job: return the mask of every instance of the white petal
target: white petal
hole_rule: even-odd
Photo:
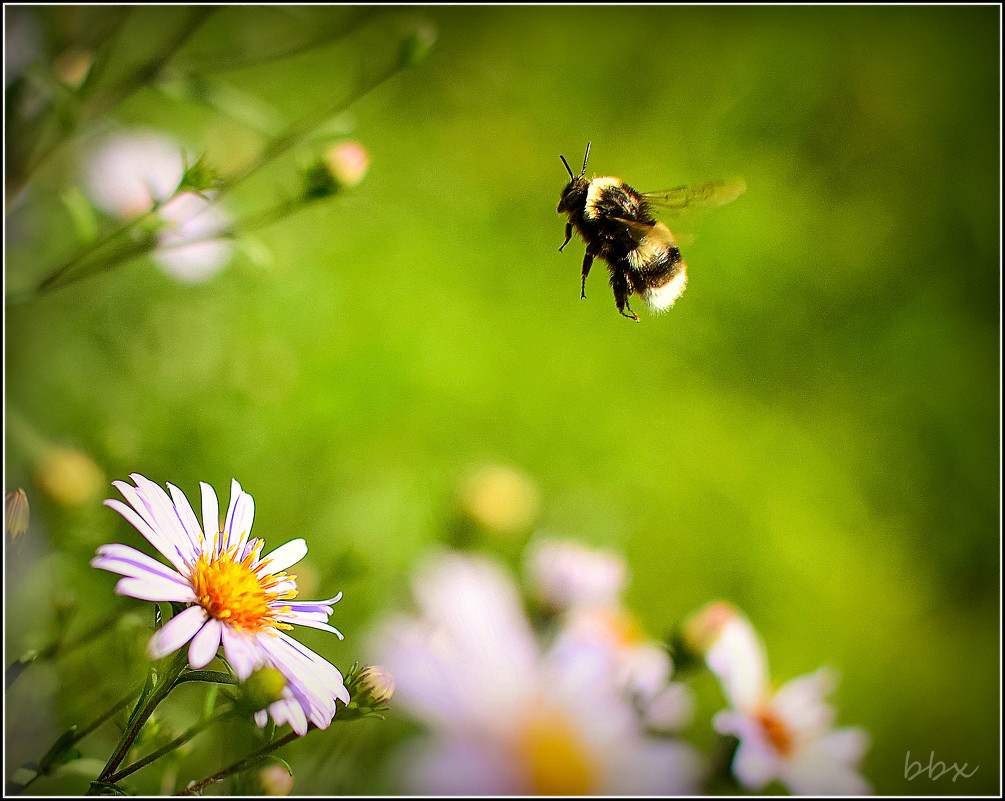
[[[239,498],[243,493],[241,486],[236,479],[232,479],[230,500],[223,528],[224,535],[222,549],[228,549],[237,542],[236,537],[231,541],[231,533],[235,509]]]
[[[192,588],[175,582],[148,576],[141,578],[126,577],[117,582],[115,589],[117,594],[135,598],[141,600],[165,602],[171,601],[185,603],[196,601]]]
[[[206,621],[206,611],[199,606],[193,606],[184,610],[171,619],[154,634],[148,644],[147,651],[151,658],[158,659],[177,650],[191,639],[200,629]]]
[[[216,494],[212,487],[204,482],[200,482],[202,504],[203,529],[207,544],[217,541],[220,530],[220,522],[218,502]]]
[[[221,630],[223,626],[218,619],[210,619],[192,639],[189,649],[189,664],[194,669],[199,669],[204,667],[214,659],[218,651],[221,640]]]
[[[745,616],[737,615],[724,624],[719,637],[706,653],[706,661],[710,669],[719,679],[723,692],[730,706],[741,711],[751,711],[760,703],[767,690],[767,660],[761,640]]]
[[[254,502],[252,496],[242,491],[239,496],[234,510],[228,533],[231,546],[237,544],[237,552],[240,558],[249,538],[252,526],[254,514]]]
[[[773,779],[779,775],[781,764],[776,751],[769,744],[757,737],[748,737],[741,740],[734,757],[732,770],[734,774],[743,787],[752,790],[761,790]]]
[[[118,544],[108,544],[97,548],[97,554],[91,561],[92,566],[135,578],[151,575],[166,580],[179,582],[188,587],[188,582],[181,577],[175,570],[153,559],[147,555],[129,546]]]
[[[222,636],[225,657],[237,675],[240,680],[245,680],[258,668],[262,666],[264,660],[260,649],[256,647],[255,641],[229,627],[223,627]]]
[[[154,482],[137,473],[133,473],[130,477],[136,482],[138,490],[153,515],[153,523],[160,532],[177,550],[183,561],[187,564],[192,563],[198,555],[201,544],[197,536],[194,540],[184,528],[173,503],[165,490]]]
[[[201,545],[203,538],[203,532],[193,511],[185,495],[176,487],[169,483],[168,487],[177,513],[181,522],[187,533],[190,540],[194,543]]]
[[[262,562],[268,562],[267,571],[272,574],[282,572],[303,559],[308,551],[306,540],[301,537],[288,542],[277,548],[264,558]]]
[[[705,768],[702,758],[692,746],[671,740],[662,740],[639,737],[630,737],[606,752],[606,770],[602,780],[603,784],[596,794],[637,796],[642,795],[694,795],[699,791]]]
[[[115,499],[107,499],[104,504],[118,512],[132,525],[136,528],[139,533],[181,573],[187,571],[187,565],[179,552],[161,532],[155,529],[133,508]],[[137,498],[136,502],[141,508],[145,508],[141,501]],[[126,489],[120,488],[124,495],[128,497]]]

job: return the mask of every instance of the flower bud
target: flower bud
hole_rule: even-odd
[[[99,467],[89,456],[78,450],[71,448],[54,448],[46,453],[36,468],[36,479],[44,493],[61,505],[71,507],[83,505],[95,497],[105,486],[105,477]]]
[[[366,694],[367,699],[356,698],[357,702],[362,706],[384,706],[393,695],[396,685],[395,679],[388,669],[380,665],[366,666],[360,673],[357,681],[359,689]]]
[[[368,153],[362,145],[356,142],[348,141],[333,146],[326,153],[324,159],[330,174],[339,186],[351,188],[357,186],[362,180],[368,168],[370,161]]]
[[[540,505],[540,494],[534,482],[521,472],[505,465],[489,465],[472,474],[464,484],[461,494],[461,505],[463,510],[473,521],[490,530],[504,534],[512,534],[528,528],[537,517]]]
[[[239,704],[252,712],[265,709],[271,704],[281,699],[283,690],[286,685],[286,681],[281,672],[273,667],[264,667],[255,671],[241,685],[241,694]]]
[[[14,492],[5,492],[5,530],[12,540],[25,533],[28,529],[29,517],[29,505],[25,491],[20,488]]]
[[[692,652],[703,657],[719,638],[726,624],[738,616],[738,611],[732,604],[722,601],[717,601],[709,604],[691,615],[683,624],[683,643]]]
[[[293,787],[294,777],[284,765],[274,762],[258,771],[257,782],[263,795],[272,796],[282,796],[289,795]]]
[[[53,63],[53,71],[60,81],[69,87],[75,89],[79,88],[87,76],[93,61],[92,54],[88,51],[71,47],[58,56]]]

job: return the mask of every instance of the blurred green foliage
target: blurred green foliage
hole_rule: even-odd
[[[537,481],[543,503],[535,526],[623,550],[634,573],[628,599],[654,634],[667,633],[690,610],[719,597],[742,606],[765,638],[776,682],[830,663],[842,672],[839,723],[864,725],[874,737],[863,771],[881,794],[996,793],[1000,761],[1000,11],[998,7],[635,7],[219,8],[170,58],[160,88],[142,83],[111,109],[96,106],[82,117],[84,134],[111,123],[170,131],[226,174],[260,146],[262,133],[325,108],[363,79],[377,58],[398,58],[402,20],[420,15],[439,31],[429,58],[379,86],[331,124],[364,144],[373,162],[362,185],[255,234],[272,258],[241,256],[207,285],[178,285],[144,259],[5,309],[5,489],[27,489],[33,525],[6,553],[5,665],[50,643],[70,607],[68,639],[121,608],[126,616],[87,646],[30,666],[7,696],[7,768],[38,758],[68,725],[85,725],[142,677],[151,605],[114,599],[114,577],[87,567],[97,544],[141,538],[99,501],[133,470],[195,496],[201,479],[225,495],[232,476],[256,499],[255,532],[273,545],[304,535],[311,549],[302,577],[310,598],[345,592],[332,621],[347,637],[301,636],[342,669],[367,660],[367,633],[379,617],[406,601],[409,569],[426,546],[449,539],[463,479],[486,462],[513,465]],[[619,316],[600,264],[579,299],[581,242],[559,254],[564,222],[554,211],[567,178],[558,154],[576,164],[591,139],[590,173],[618,175],[642,191],[743,174],[747,194],[693,223],[688,290],[669,313],[634,323]],[[46,161],[7,218],[7,288],[37,281],[74,247],[75,227],[58,194],[76,182],[77,139]],[[294,793],[388,792],[384,749],[408,728],[392,718],[339,724],[281,752],[295,772]],[[41,493],[35,471],[46,446],[78,447],[99,465],[107,487],[77,507],[61,507]],[[186,22],[184,6],[134,9],[108,40],[120,49],[101,79],[109,83]],[[111,29],[118,7],[15,9],[33,17],[47,58]],[[228,198],[232,212],[250,214],[295,191],[302,152],[291,150]],[[173,768],[180,781],[209,774],[254,749],[248,732],[235,725],[225,748],[219,732],[202,734]],[[971,779],[904,779],[905,755],[981,766]],[[696,742],[711,747],[710,716],[723,702],[708,676],[700,677]],[[186,685],[157,715],[180,732],[203,697]],[[31,786],[39,792],[80,792],[101,765],[82,767]],[[529,530],[506,539],[483,532],[476,544],[513,560]],[[117,735],[107,726],[79,745],[84,755],[104,761]],[[165,82],[188,74],[206,91],[168,94]],[[139,792],[159,792],[157,769],[131,776]],[[227,94],[230,116],[202,102],[210,89]]]

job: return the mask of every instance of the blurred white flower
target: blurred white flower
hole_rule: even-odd
[[[185,172],[185,155],[181,145],[169,137],[151,131],[136,130],[111,134],[87,155],[84,165],[84,188],[94,204],[110,215],[128,220],[150,210],[155,204],[171,197],[181,182]]]
[[[496,565],[482,558],[446,553],[425,564],[412,582],[419,615],[395,617],[384,626],[378,645],[379,659],[396,678],[395,704],[429,728],[428,735],[408,744],[404,758],[406,791],[427,794],[670,794],[694,792],[703,766],[691,747],[672,740],[645,737],[636,713],[615,685],[611,651],[595,642],[568,639],[559,647],[542,649],[524,612],[513,580]]]
[[[618,603],[628,580],[627,566],[620,556],[608,550],[589,548],[575,541],[541,538],[529,545],[525,555],[526,570],[532,589],[544,603],[557,610],[565,610],[582,605],[610,605]]]
[[[858,772],[858,765],[869,745],[868,734],[860,727],[833,728],[836,711],[823,700],[837,685],[837,674],[825,669],[793,679],[773,692],[768,682],[767,661],[762,642],[746,617],[728,604],[711,604],[688,621],[692,642],[706,644],[705,661],[718,679],[730,708],[717,714],[712,722],[716,730],[740,739],[733,762],[733,772],[745,789],[760,790],[776,778],[796,795],[847,795],[872,793],[870,785]]]
[[[153,259],[169,275],[184,282],[197,283],[207,280],[230,261],[234,243],[220,235],[234,224],[231,215],[214,203],[212,193],[176,192],[185,175],[187,156],[179,143],[160,133],[142,130],[115,133],[106,138],[87,156],[84,166],[84,188],[94,204],[109,214],[126,221],[150,211],[159,203],[158,216],[164,226],[158,233],[158,246],[152,254]]]
[[[233,219],[227,212],[212,202],[212,192],[204,196],[191,193],[183,193],[171,199],[160,208],[159,215],[167,225],[159,234],[159,246],[151,256],[166,273],[184,282],[199,283],[207,280],[229,262],[233,251],[232,240],[215,236],[225,232],[233,223]]]
[[[542,538],[532,542],[525,555],[525,562],[530,581],[538,597],[552,608],[560,611],[561,628],[556,639],[556,649],[587,643],[602,647],[610,652],[614,667],[616,684],[638,709],[645,725],[650,728],[671,731],[685,728],[692,720],[694,703],[690,688],[669,681],[674,668],[668,652],[649,637],[622,599],[628,576],[627,566],[620,556],[606,549],[593,549],[571,540]]]

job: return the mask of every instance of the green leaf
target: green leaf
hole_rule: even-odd
[[[80,757],[80,753],[76,749],[72,748],[77,730],[76,723],[60,735],[60,736],[46,754],[40,759],[39,766],[42,772],[48,774],[54,767],[74,760]]]

